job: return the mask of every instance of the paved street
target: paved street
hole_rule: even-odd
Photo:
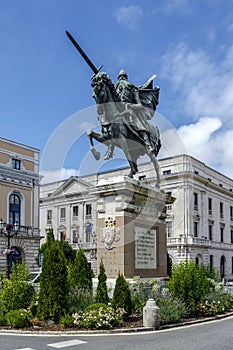
[[[233,335],[232,331],[233,323],[233,316],[229,318],[178,328],[172,328],[167,330],[143,333],[96,335],[83,335],[79,334],[75,335],[58,336],[38,335],[34,336],[9,334],[0,334],[0,350],[42,350],[57,349],[80,350],[134,350],[198,350],[213,350],[232,349],[233,345]]]

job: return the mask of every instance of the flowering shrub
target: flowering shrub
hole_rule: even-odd
[[[202,298],[200,302],[196,305],[196,310],[199,315],[204,316],[210,316],[223,313],[231,308],[233,304],[233,298],[231,294],[228,290],[228,289],[218,283],[215,283],[213,290],[209,294]]]
[[[196,307],[196,310],[199,315],[204,316],[212,316],[217,314],[224,313],[225,309],[224,305],[222,305],[220,301],[215,302],[214,300],[211,302],[210,303],[207,299],[206,301],[198,303]]]
[[[113,327],[122,323],[124,314],[125,314],[125,310],[121,308],[114,309],[113,307],[103,304],[93,304],[93,306],[90,305],[84,312],[76,313],[73,314],[74,321],[74,325],[80,328],[87,328],[104,329],[108,329]]]

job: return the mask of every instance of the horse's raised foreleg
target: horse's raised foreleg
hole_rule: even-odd
[[[94,138],[98,141],[101,142],[103,142],[98,140],[98,136],[102,136],[102,134],[94,132],[95,131],[89,130],[87,133],[88,138],[90,143],[90,149],[96,160],[99,160],[100,158],[100,152],[96,151],[95,147],[94,146],[93,138]]]

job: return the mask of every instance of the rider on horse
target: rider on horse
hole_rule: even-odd
[[[115,84],[115,88],[121,100],[125,105],[127,111],[124,118],[127,123],[131,125],[132,129],[139,135],[144,142],[146,148],[148,153],[155,151],[154,144],[149,137],[150,133],[151,127],[154,127],[147,122],[153,116],[158,100],[159,88],[152,89],[152,81],[154,76],[145,84],[140,88],[139,88],[128,82],[128,76],[124,70],[120,70],[117,83]],[[113,153],[114,147],[113,143],[109,143],[108,149],[104,158],[105,160],[109,159],[113,157]],[[145,107],[146,103],[148,105]]]

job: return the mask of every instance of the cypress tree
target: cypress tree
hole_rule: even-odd
[[[52,228],[49,228],[46,238],[46,242],[40,246],[40,248],[38,250],[38,254],[35,260],[36,260],[36,261],[39,267],[39,261],[41,253],[43,256],[45,251],[54,241],[54,237],[53,230]]]
[[[50,319],[54,321],[54,322],[58,322],[63,315],[67,312],[68,308],[68,296],[69,290],[67,276],[68,275],[66,261],[64,253],[57,241],[51,241],[48,248],[44,251],[44,255],[42,265],[42,272],[40,278],[40,287],[38,303],[38,316],[42,319]]]
[[[107,285],[106,280],[107,282],[107,276],[105,272],[105,268],[102,260],[101,258],[100,267],[99,265],[98,283],[96,293],[96,302],[99,303],[103,303],[108,304],[109,300],[108,292],[107,289]]]
[[[70,286],[72,287],[83,288],[87,288],[92,291],[92,278],[94,275],[89,264],[85,255],[83,249],[79,249],[76,255],[76,257],[73,265],[70,272]]]
[[[112,304],[114,308],[118,307],[123,308],[126,312],[126,316],[131,314],[132,308],[131,294],[129,286],[126,280],[123,275],[119,272],[117,277],[113,295]]]
[[[74,263],[75,258],[76,254],[74,250],[70,244],[66,241],[64,240],[60,240],[62,241],[58,241],[64,253],[68,263],[70,263],[68,262]],[[37,263],[39,266],[39,259],[41,254],[44,254],[45,250],[53,243],[55,239],[54,240],[53,230],[54,229],[50,228],[47,234],[46,241],[44,244],[42,244],[38,251],[38,254],[36,258]]]

